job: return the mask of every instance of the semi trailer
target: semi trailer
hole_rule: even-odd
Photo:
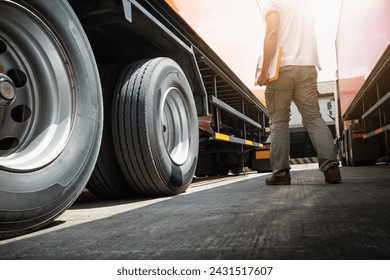
[[[0,0],[0,239],[20,235],[42,228],[68,209],[86,187],[90,192],[107,199],[125,198],[135,196],[163,196],[179,194],[186,190],[195,176],[238,174],[249,168],[260,172],[264,167],[266,148],[262,143],[266,141],[269,118],[266,108],[226,64],[174,9],[172,1],[149,0]]]
[[[341,161],[344,166],[365,165],[389,162],[390,158],[390,32],[390,0],[364,1],[358,2],[351,0],[343,0],[340,16],[336,42],[337,64],[337,93],[334,103],[329,104],[329,108],[336,118],[337,145]]]

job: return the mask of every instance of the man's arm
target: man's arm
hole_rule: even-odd
[[[264,56],[262,68],[262,71],[257,81],[260,86],[268,85],[268,78],[269,80],[268,74],[270,65],[276,49],[278,41],[279,31],[279,14],[276,12],[272,12],[267,16],[266,21],[266,33],[264,41]]]

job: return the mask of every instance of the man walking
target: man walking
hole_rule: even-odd
[[[291,184],[289,157],[290,144],[289,139],[289,132],[290,106],[293,99],[302,117],[304,126],[308,132],[312,143],[318,153],[319,169],[324,173],[326,182],[331,184],[341,182],[341,177],[332,135],[321,115],[318,101],[317,76],[317,68],[320,69],[314,27],[314,20],[310,9],[307,5],[305,0],[259,0],[262,14],[266,24],[266,33],[264,41],[264,56],[262,70],[257,81],[260,86],[267,85],[265,93],[266,103],[270,115],[271,137],[271,164],[273,173],[272,177],[266,179],[266,185],[287,185]],[[282,53],[280,65],[279,76],[277,80],[269,82],[269,68],[276,49],[282,46]]]

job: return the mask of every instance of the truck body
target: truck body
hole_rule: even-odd
[[[339,127],[337,131],[337,141],[340,158],[343,164],[349,166],[360,164],[374,164],[379,161],[389,161],[390,145],[389,131],[390,125],[390,0],[380,0],[368,3],[349,0],[343,0],[342,5],[336,42],[338,86],[336,104],[338,113],[336,123]]]
[[[133,196],[157,196],[174,195],[186,191],[194,176],[226,175],[230,172],[238,174],[249,168],[260,172],[269,168],[267,147],[262,144],[267,138],[268,116],[266,108],[224,62],[175,10],[173,1],[147,0],[60,0],[50,1],[0,0],[0,239],[7,238],[33,231],[48,224],[70,206],[86,186],[93,193],[107,199],[121,199]]]

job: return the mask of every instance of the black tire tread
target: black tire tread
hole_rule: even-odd
[[[115,153],[112,136],[111,121],[111,109],[114,92],[119,75],[123,68],[123,65],[106,65],[101,70],[101,79],[103,91],[104,104],[105,104],[104,112],[105,118],[101,149],[92,175],[87,186],[87,189],[94,194],[105,199],[121,199],[135,196],[135,193],[131,186],[127,182],[119,166]]]
[[[165,192],[161,192],[160,188],[154,183],[156,178],[149,172],[148,168],[143,168],[150,165],[153,160],[150,154],[148,145],[143,144],[146,139],[141,138],[140,131],[145,129],[145,119],[140,119],[144,116],[139,113],[141,108],[138,101],[140,97],[140,90],[145,80],[150,74],[157,61],[149,61],[141,60],[130,65],[123,76],[123,85],[128,81],[127,86],[123,93],[117,96],[116,105],[114,112],[116,120],[114,127],[114,133],[117,137],[117,142],[114,141],[118,156],[118,160],[123,170],[126,170],[125,175],[130,184],[140,193],[150,195],[158,195],[165,194]],[[128,106],[128,101],[131,104]],[[130,113],[130,118],[127,117]]]

